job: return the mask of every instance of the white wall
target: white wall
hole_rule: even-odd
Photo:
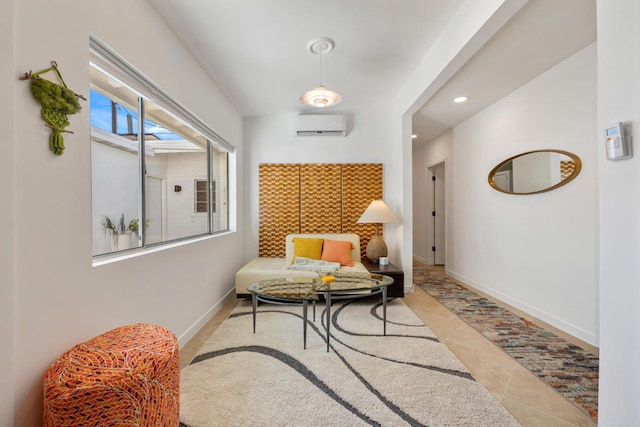
[[[425,164],[449,155],[447,186],[447,272],[458,278],[592,344],[597,344],[597,277],[596,237],[597,165],[595,149],[596,85],[596,48],[593,44],[453,129],[451,135],[445,135],[415,153],[421,164],[416,173],[423,173]],[[519,153],[544,148],[562,149],[577,154],[583,161],[582,173],[568,185],[547,193],[525,196],[507,195],[496,191],[487,184],[488,171],[503,160]],[[426,217],[424,213],[416,212],[416,218]],[[417,174],[416,180],[425,179]]]
[[[400,206],[399,212],[403,222],[393,229],[394,234],[387,237],[386,241],[400,248],[402,256],[401,262],[405,275],[405,287],[411,287],[413,238],[413,192],[411,128],[411,118],[424,104],[435,93],[525,4],[527,0],[488,0],[480,2],[473,0],[466,0],[449,23],[434,45],[425,55],[417,68],[402,86],[393,101],[392,121],[393,137],[391,143],[394,149],[397,174],[390,185],[400,189],[391,201]]]
[[[113,250],[112,243],[113,237],[106,233],[102,225],[106,216],[117,226],[123,213],[125,218],[125,225],[128,226],[130,220],[138,217],[138,154],[116,148],[99,142],[91,141],[92,168],[91,172],[92,184],[92,212],[94,212],[92,228],[92,240],[93,254],[98,255],[109,253]]]
[[[246,229],[245,260],[258,256],[258,166],[262,163],[382,163],[384,179],[383,197],[386,199],[390,194],[397,191],[386,184],[392,166],[391,155],[391,122],[389,105],[376,105],[349,112],[334,110],[330,114],[347,114],[349,123],[349,131],[347,137],[296,137],[293,131],[293,118],[296,114],[289,114],[245,119],[244,129],[246,153],[245,157],[246,183]],[[400,257],[397,248],[389,245],[389,256],[392,263]],[[389,204],[390,209],[397,214],[397,206]]]
[[[55,157],[48,149],[49,130],[43,125],[38,105],[31,95],[28,82],[18,81],[17,75],[25,71],[46,68],[52,59],[56,60],[69,87],[87,96],[89,92],[88,45],[89,34],[93,33],[197,115],[231,143],[242,149],[242,120],[210,79],[170,32],[148,2],[117,0],[106,3],[95,0],[43,2],[38,0],[14,0],[0,5],[1,21],[14,10],[12,25],[1,25],[2,87],[9,84],[9,102],[0,107],[2,120],[13,117],[9,125],[1,127],[13,137],[3,139],[0,173],[8,185],[2,196],[15,196],[10,213],[1,203],[0,215],[3,225],[0,253],[9,257],[0,256],[0,311],[3,317],[9,312],[8,323],[0,322],[2,372],[0,405],[4,405],[6,395],[16,417],[0,406],[0,425],[35,426],[41,424],[42,378],[49,364],[60,354],[75,344],[123,324],[149,322],[168,327],[184,341],[217,309],[216,305],[233,287],[233,276],[242,263],[242,233],[233,233],[92,268],[89,103],[83,102],[83,113],[69,117],[74,135],[64,135],[67,149],[62,157]],[[4,239],[7,228],[17,237],[13,245]]]
[[[208,228],[208,213],[194,213],[195,193],[195,179],[207,179],[207,156],[205,151],[201,153],[178,153],[167,155],[166,197],[167,213],[165,220],[167,227],[167,240],[205,233]],[[182,185],[182,191],[174,192],[174,185]]]
[[[600,171],[600,325],[601,337],[600,346],[599,426],[640,426],[640,333],[638,329],[640,322],[640,223],[640,132],[640,3],[636,0],[598,0],[597,5],[598,39],[598,88],[597,155]],[[618,120],[624,122],[633,139],[635,155],[631,160],[606,161],[603,144],[603,128]]]
[[[542,152],[540,153],[530,154],[526,156],[522,156],[512,160],[512,167],[513,191],[519,193],[533,192],[548,188],[559,182],[560,168],[560,164],[556,153]],[[554,171],[557,171],[557,176],[554,176]],[[555,162],[551,159],[556,158]]]
[[[16,83],[17,75],[13,65],[13,2],[3,0],[0,4],[0,49],[3,59],[0,63],[0,92],[4,94],[4,102],[0,103],[0,129],[3,129],[4,137],[0,139],[0,148],[2,152],[0,159],[0,180],[3,184],[3,190],[0,194],[0,259],[0,342],[2,343],[0,353],[0,393],[0,425],[10,425],[13,418],[14,380],[13,345],[13,313],[14,259],[13,254],[14,222],[13,208],[14,188],[14,145],[19,139],[19,135],[14,125],[13,114],[14,92],[13,87]]]

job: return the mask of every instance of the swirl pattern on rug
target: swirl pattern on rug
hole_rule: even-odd
[[[324,315],[319,315],[315,322],[308,320],[309,333],[306,350],[303,346],[302,307],[262,304],[258,308],[256,334],[252,333],[251,307],[249,303],[241,303],[205,344],[194,359],[181,373],[181,425],[187,427],[222,426],[320,425],[425,426],[447,425],[466,426],[519,426],[517,422],[482,385],[475,381],[466,368],[400,300],[390,300],[387,309],[387,336],[382,335],[381,307],[378,298],[339,302],[332,305],[331,349],[326,351]]]

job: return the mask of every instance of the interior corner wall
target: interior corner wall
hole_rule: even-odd
[[[445,199],[445,216],[449,210],[446,205],[449,201],[451,195],[448,183],[450,179],[449,166],[452,159],[452,132],[449,131],[413,151],[413,222],[413,255],[417,260],[431,264],[434,257],[431,248],[434,236],[432,212],[433,208],[433,187],[429,168],[440,163],[445,163],[445,183],[447,195]],[[445,239],[450,234],[445,230]],[[445,219],[445,224],[449,223]]]
[[[348,118],[348,133],[346,137],[297,137],[294,132],[293,119],[296,114],[287,114],[247,118],[244,122],[245,145],[247,152],[245,156],[246,184],[245,203],[247,207],[245,218],[247,233],[245,237],[245,261],[258,256],[259,192],[258,168],[261,163],[381,163],[383,170],[383,198],[392,191],[387,184],[388,180],[386,176],[395,172],[399,166],[393,161],[392,148],[389,144],[391,137],[391,118],[390,107],[386,105],[374,105],[360,108],[354,111],[333,110],[330,114],[345,114]],[[392,244],[388,241],[391,263],[396,255],[392,251]],[[391,210],[396,212],[397,206],[389,204]],[[385,226],[385,241],[389,237]]]
[[[393,100],[392,117],[392,127],[393,137],[391,144],[395,150],[397,169],[393,175],[385,174],[390,178],[391,186],[399,190],[393,194],[393,200],[398,206],[401,224],[392,228],[385,238],[388,244],[396,245],[398,250],[403,256],[397,263],[403,267],[405,274],[405,290],[411,289],[413,240],[414,212],[412,205],[413,201],[413,178],[412,173],[411,118],[431,96],[437,92],[500,28],[514,16],[527,0],[495,0],[479,2],[472,0],[465,0],[438,38],[435,44],[425,55],[415,70],[404,83]]]
[[[600,329],[599,426],[640,426],[640,334],[637,329],[640,324],[640,239],[640,135],[640,3],[636,0],[597,0],[598,53],[598,116],[597,120],[600,197],[599,205],[600,271]],[[604,128],[616,122],[623,122],[625,129],[632,140],[634,155],[631,159],[615,161],[606,160],[603,144]]]
[[[0,398],[0,405],[10,404],[14,415],[0,406],[0,426],[38,426],[42,424],[42,379],[49,365],[61,354],[76,344],[121,325],[143,322],[167,327],[178,336],[182,345],[218,309],[223,298],[234,289],[234,274],[242,265],[242,235],[240,231],[146,253],[132,258],[97,266],[92,266],[91,199],[91,159],[89,103],[82,101],[83,112],[69,117],[71,134],[64,135],[66,150],[62,156],[53,156],[48,147],[49,130],[40,118],[40,106],[32,97],[28,83],[17,79],[19,73],[46,68],[55,59],[67,85],[76,92],[89,96],[89,34],[95,35],[206,123],[230,143],[242,150],[242,119],[212,80],[169,29],[149,2],[120,0],[108,2],[63,0],[52,2],[37,0],[0,2],[0,22],[10,18],[10,25],[0,25],[1,72],[0,87],[9,84],[10,104],[3,103],[0,117],[12,119],[10,126],[2,126],[3,132],[12,131],[13,138],[3,138],[1,144],[10,146],[0,157],[0,174],[8,185],[1,197],[14,195],[8,213],[4,203],[0,207],[0,220],[4,230],[11,228],[16,238],[11,248],[0,238],[0,251],[10,250],[13,256],[13,296],[7,294],[4,274],[10,274],[12,261],[0,256],[0,316],[11,316],[9,323],[0,322],[3,362],[10,350],[13,379],[4,373],[7,366],[1,362],[0,387],[4,398],[7,381],[11,383],[9,403]],[[237,175],[243,174],[241,160],[238,156]],[[242,211],[243,196],[240,192],[237,210]],[[14,327],[7,337],[6,327]]]
[[[17,79],[13,65],[13,1],[2,1],[0,5],[0,51],[3,59],[0,63],[0,93],[3,93],[3,101],[0,105],[0,128],[4,134],[0,140],[0,180],[3,184],[3,189],[0,195],[0,260],[0,340],[1,344],[0,349],[0,383],[0,425],[12,425],[14,393],[13,356],[14,352],[13,313],[14,262],[13,255],[14,224],[13,215],[14,180],[14,159],[13,146],[18,134],[13,124],[13,114],[14,84]]]
[[[452,134],[452,161],[449,166],[451,179],[447,181],[448,210],[447,215],[447,272],[457,278],[591,344],[598,345],[597,304],[597,177],[598,165],[595,146],[596,92],[596,47],[594,43],[549,70],[453,129]],[[516,154],[539,149],[559,149],[574,153],[581,158],[583,166],[581,174],[567,185],[553,191],[534,195],[508,195],[495,190],[487,184],[488,173],[498,163]]]

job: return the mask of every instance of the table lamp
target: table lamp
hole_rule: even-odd
[[[383,200],[373,200],[356,223],[375,223],[376,227],[376,231],[368,243],[366,249],[366,255],[368,259],[374,262],[378,262],[381,257],[387,257],[387,246],[379,232],[379,225],[382,223],[394,223],[399,221],[397,219],[393,214]]]

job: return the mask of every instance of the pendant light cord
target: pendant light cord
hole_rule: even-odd
[[[322,59],[324,54],[324,52],[320,52],[319,54],[320,60],[320,86],[323,87],[323,63]]]

